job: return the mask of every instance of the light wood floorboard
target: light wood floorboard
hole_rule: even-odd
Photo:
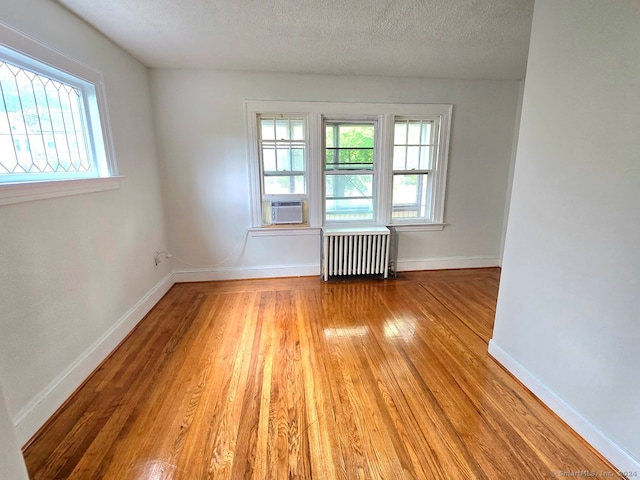
[[[176,284],[122,344],[33,439],[23,453],[32,479],[116,479],[121,480],[198,479],[462,479],[551,478],[551,471],[611,471],[615,470],[486,353],[492,330],[499,277],[499,269],[401,273],[396,280],[323,282],[317,277]]]

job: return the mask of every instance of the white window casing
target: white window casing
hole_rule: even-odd
[[[394,225],[400,230],[441,230],[444,224],[444,206],[450,130],[453,106],[449,104],[395,104],[316,102],[290,102],[247,100],[245,104],[248,132],[248,151],[251,192],[252,226],[254,231],[269,226],[263,215],[265,201],[286,201],[288,196],[278,198],[264,193],[258,126],[260,118],[275,116],[304,118],[306,129],[306,187],[305,194],[296,196],[305,203],[305,227],[316,229],[326,224],[344,224],[345,222],[325,222],[325,125],[344,123],[367,123],[375,125],[374,165],[371,171],[373,179],[373,219],[346,221],[348,225]],[[428,124],[433,136],[425,143],[415,145],[407,140],[404,145],[404,149],[432,151],[432,157],[429,164],[420,164],[417,169],[408,164],[402,169],[394,168],[394,135],[396,123]],[[396,214],[392,213],[394,176],[399,177],[403,176],[414,177],[421,174],[426,183],[423,188],[404,187],[404,197],[411,191],[421,192],[424,197],[423,206],[419,208],[408,203],[399,201],[401,194],[397,193]],[[397,212],[403,209],[414,212],[409,215],[402,215]],[[301,226],[296,226],[295,231],[300,232]],[[396,145],[398,152],[403,145]],[[287,228],[279,224],[278,229]]]
[[[0,205],[119,188],[119,180],[110,128],[102,74],[8,26],[0,23],[0,130]]]

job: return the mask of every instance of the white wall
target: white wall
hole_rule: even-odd
[[[176,255],[194,264],[215,264],[227,257],[240,241],[246,228],[250,226],[250,211],[247,142],[243,100],[325,101],[409,103],[454,103],[445,220],[448,225],[443,231],[402,233],[400,239],[400,268],[405,270],[449,266],[473,266],[496,265],[500,262],[505,197],[512,145],[519,84],[515,81],[467,81],[394,78],[244,73],[192,70],[160,70],[151,72],[153,103],[166,199],[166,211],[171,248]],[[319,238],[317,234],[303,237],[249,237],[246,247],[223,266],[227,270],[195,278],[211,278],[299,273],[314,274],[319,272]],[[175,263],[176,268],[191,268]],[[275,266],[289,266],[279,271]]]
[[[537,0],[535,9],[517,156],[496,322],[490,351],[618,467],[640,473],[640,392],[638,347],[640,343],[640,84],[640,6],[632,1],[568,0]]]
[[[162,281],[169,272],[169,265],[165,263],[156,270],[153,263],[154,252],[167,247],[151,114],[147,69],[90,27],[53,2],[22,0],[18,2],[5,2],[0,12],[1,21],[94,68],[103,72],[119,171],[125,178],[117,190],[0,206],[0,377],[19,443],[24,444],[30,437],[128,331],[161,293]]]
[[[513,181],[517,151],[520,122],[522,111],[522,104],[524,92],[524,80],[519,82],[519,89],[517,107],[515,117],[515,121],[514,132],[508,176],[507,181],[505,200],[505,205],[503,221],[500,258],[502,259],[504,255],[504,250],[508,220],[510,203],[513,185]]]

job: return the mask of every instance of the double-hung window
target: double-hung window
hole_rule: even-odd
[[[375,140],[376,124],[372,122],[356,122],[332,121],[326,120],[325,125],[324,199],[324,217],[325,223],[372,221],[375,217],[374,202],[374,188]]]
[[[3,200],[6,193],[31,184],[51,181],[92,179],[117,176],[110,138],[103,102],[101,74],[9,29],[2,27],[1,34],[9,43],[19,45],[19,50],[0,44],[0,186],[12,186],[3,188]]]
[[[430,208],[431,192],[433,188],[433,159],[435,151],[438,125],[439,121],[432,119],[407,119],[396,116],[394,124],[394,135],[392,168],[393,172],[392,207],[392,220],[403,220],[412,219],[421,220],[429,218]]]
[[[259,120],[260,124],[260,152],[262,172],[262,188],[265,196],[285,196],[302,195],[306,194],[306,160],[305,119],[298,117],[290,117],[282,115],[276,116],[262,115]]]
[[[396,225],[404,229],[431,230],[443,228],[446,174],[452,105],[246,101],[249,130],[253,228],[261,229],[271,224],[269,213],[274,203],[295,200],[302,203],[304,211],[303,225],[314,227],[326,225]]]

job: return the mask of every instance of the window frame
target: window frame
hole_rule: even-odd
[[[322,225],[338,226],[341,225],[376,225],[380,210],[380,206],[378,200],[380,188],[379,181],[380,174],[379,173],[381,162],[380,135],[379,116],[350,116],[344,115],[339,117],[335,117],[322,116],[322,151],[321,155],[322,159],[322,196],[321,200],[322,206]],[[372,219],[367,219],[351,220],[347,219],[343,220],[331,220],[327,221],[326,212],[327,195],[326,190],[327,171],[326,166],[326,128],[327,124],[345,125],[349,124],[360,125],[368,124],[374,126],[373,164],[371,170],[359,169],[348,170],[348,173],[331,173],[328,175],[343,175],[352,174],[371,175],[372,179]]]
[[[262,113],[255,116],[258,123],[256,132],[258,144],[258,152],[261,187],[263,201],[280,201],[303,200],[308,198],[309,185],[308,174],[308,138],[309,132],[307,115],[284,114],[280,113],[274,114]],[[289,120],[302,120],[304,129],[304,138],[302,142],[304,143],[304,167],[303,171],[291,170],[289,174],[280,176],[288,176],[292,177],[297,176],[302,173],[303,177],[304,193],[292,193],[270,194],[265,192],[266,188],[265,179],[269,176],[279,176],[265,171],[264,164],[264,150],[263,145],[265,141],[262,137],[260,126],[261,119],[276,120],[279,118]],[[273,139],[275,150],[277,150],[277,143],[282,140]],[[290,139],[286,142],[294,143],[294,140]],[[277,152],[276,154],[276,163],[277,161]]]
[[[430,220],[438,217],[438,213],[442,216],[442,212],[438,212],[436,202],[437,199],[434,190],[438,190],[438,183],[441,179],[439,174],[441,170],[438,166],[440,159],[440,152],[441,140],[440,135],[442,118],[439,116],[408,116],[396,115],[394,118],[393,130],[392,149],[390,161],[391,165],[391,193],[390,216],[390,223],[394,225],[401,225],[419,223],[434,223]],[[396,176],[412,174],[419,175],[427,175],[427,180],[425,188],[426,203],[425,214],[421,216],[393,218],[394,201],[393,198],[393,182]],[[410,146],[431,146],[432,148],[430,165],[426,168],[406,169],[403,170],[394,168],[395,154],[395,146],[402,146],[408,149]],[[427,123],[431,123],[432,135],[432,144],[410,144],[408,141],[408,123],[418,121],[422,124]],[[399,144],[395,143],[395,127],[398,122],[407,122],[407,142]],[[418,208],[420,203],[415,203]],[[405,167],[406,161],[407,151],[405,158]]]
[[[19,67],[53,79],[81,90],[85,121],[89,139],[88,146],[89,161],[94,167],[90,174],[44,174],[38,173],[21,175],[19,179],[15,177],[0,176],[0,205],[115,189],[120,188],[120,181],[115,156],[106,100],[105,87],[102,73],[70,57],[27,35],[0,22],[0,57],[7,62]]]
[[[307,196],[303,199],[307,202],[308,217],[305,226],[316,230],[324,225],[324,129],[325,121],[370,121],[374,119],[377,123],[375,150],[376,157],[374,183],[374,220],[365,222],[341,221],[338,225],[393,225],[399,230],[442,230],[444,226],[444,202],[446,194],[446,181],[453,104],[403,104],[379,103],[310,102],[245,100],[245,110],[247,130],[252,222],[252,230],[257,231],[274,228],[263,222],[263,200],[261,192],[261,177],[258,151],[257,120],[259,114],[276,114],[307,116]],[[423,218],[413,218],[401,221],[392,218],[393,147],[395,118],[437,119],[439,123],[437,149],[434,153],[433,176],[433,189],[431,193],[429,214]],[[277,225],[278,229],[286,234],[295,234],[302,229],[298,226]]]

